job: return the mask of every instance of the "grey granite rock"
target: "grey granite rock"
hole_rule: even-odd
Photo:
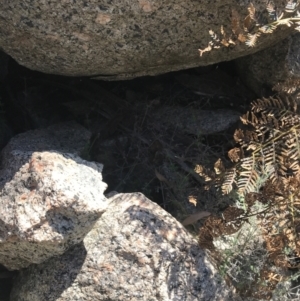
[[[27,162],[27,157],[19,154],[25,153],[25,152],[30,154],[35,151],[41,152],[44,151],[54,150],[61,153],[70,153],[76,155],[80,155],[85,149],[88,146],[91,133],[83,127],[75,122],[67,122],[53,125],[41,130],[34,130],[14,136],[9,142],[6,147],[2,150],[1,157],[0,184],[0,190],[6,182],[11,179],[21,166]]]
[[[266,87],[272,88],[281,87],[280,91],[291,93],[294,93],[297,89],[299,92],[300,76],[300,33],[297,33],[274,46],[270,48],[236,60],[236,65],[240,76],[247,85],[259,96],[263,94]]]
[[[53,258],[39,265],[33,265],[26,269],[21,271],[15,282],[10,301],[72,301],[76,300],[95,301],[197,301],[226,301],[240,300],[225,283],[211,263],[207,255],[179,222],[157,205],[138,192],[131,194],[118,194],[112,197],[108,208],[84,239],[83,243],[73,247],[61,256]]]
[[[203,110],[195,109],[191,107],[187,107],[183,108],[176,106],[169,107],[165,106],[157,111],[154,117],[154,121],[167,127],[175,128],[183,132],[195,135],[204,135],[213,134],[227,129],[239,120],[240,113],[232,110],[221,109],[217,110]]]
[[[107,0],[86,0],[82,1],[70,0],[39,1],[35,0],[2,0],[0,10],[0,47],[21,64],[29,68],[48,73],[77,76],[96,76],[107,79],[119,79],[130,78],[145,75],[154,75],[171,71],[212,64],[222,61],[226,61],[252,53],[268,47],[286,37],[292,32],[290,28],[283,26],[272,34],[267,34],[258,40],[257,45],[251,48],[235,39],[236,45],[227,47],[223,46],[219,49],[214,49],[200,57],[198,49],[205,49],[211,40],[209,33],[210,28],[216,33],[219,39],[225,38],[221,34],[221,25],[228,40],[234,31],[242,30],[245,17],[248,13],[249,1],[237,0],[198,1],[190,0],[134,0],[115,1]],[[254,0],[252,2],[259,16],[266,12],[266,1]],[[283,11],[286,5],[286,0],[273,0],[274,4],[279,10]],[[232,24],[240,24],[239,29],[232,28]]]
[[[40,263],[53,256],[62,254],[71,246],[80,242],[105,210],[107,206],[107,201],[103,194],[107,184],[102,182],[102,165],[98,163],[88,162],[76,155],[83,147],[82,143],[88,143],[87,139],[78,140],[89,136],[86,130],[74,124],[73,131],[71,124],[60,125],[43,130],[27,132],[13,138],[3,152],[4,168],[0,173],[1,182],[0,201],[0,263],[10,270],[21,269],[33,263]],[[78,135],[72,140],[72,133]],[[50,135],[53,130],[54,134]]]

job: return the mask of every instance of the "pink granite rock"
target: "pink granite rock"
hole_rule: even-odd
[[[58,141],[59,133],[66,132],[72,133],[71,124],[60,125],[60,131],[47,139],[47,133],[54,128],[28,132],[15,137],[9,144],[3,152],[4,167],[11,164],[12,168],[1,170],[0,215],[0,263],[10,270],[21,269],[33,263],[40,263],[53,256],[62,254],[71,246],[80,242],[105,210],[107,206],[107,201],[103,194],[107,184],[102,182],[102,165],[98,163],[88,162],[76,155],[82,147],[82,141],[67,145],[67,139],[59,146],[52,141]],[[38,136],[44,136],[44,148],[48,151],[34,151],[34,149],[41,149],[36,142]],[[83,137],[86,130],[74,125],[73,134]],[[62,151],[68,149],[69,153]]]
[[[233,289],[228,287],[217,271],[210,262],[208,254],[199,247],[197,242],[177,220],[156,204],[152,202],[140,193],[118,194],[111,198],[108,208],[85,238],[82,243],[75,246],[62,255],[51,259],[39,265],[32,265],[27,269],[21,271],[15,282],[10,301],[72,301],[77,300],[96,301],[231,301],[240,301],[239,297],[235,295]]]

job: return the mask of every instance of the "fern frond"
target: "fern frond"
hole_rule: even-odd
[[[211,51],[213,49],[212,46],[211,41],[206,48],[202,49],[198,49],[200,56],[201,58],[203,54],[203,53]]]
[[[240,15],[234,8],[231,12],[231,34],[226,33],[222,24],[220,33],[223,36],[219,37],[213,30],[209,30],[211,40],[205,49],[199,49],[201,57],[203,53],[213,50],[211,49],[217,49],[223,46],[227,47],[238,44],[240,42],[244,43],[249,47],[255,47],[258,39],[262,34],[271,34],[280,26],[292,27],[296,30],[300,31],[300,14],[297,10],[300,1],[290,0],[289,1],[285,8],[285,12],[282,12],[277,9],[273,1],[266,1],[266,10],[262,11],[256,11],[256,9],[251,1],[248,7],[248,14],[245,18],[242,25],[240,25]],[[265,14],[267,12],[267,17]]]
[[[269,131],[272,129],[279,129],[280,126],[277,118],[274,117],[273,114],[267,113],[269,114],[262,113],[258,116],[256,116],[257,120],[256,124],[252,124],[255,128],[258,135],[262,137],[264,135]]]
[[[282,128],[286,128],[296,126],[300,124],[300,116],[297,114],[290,114],[292,115],[287,115],[282,117],[280,121],[281,122],[281,126]]]
[[[251,156],[243,159],[242,158],[241,163],[238,167],[239,168],[239,172],[237,178],[237,182],[238,190],[239,194],[244,195],[249,192],[257,191],[259,187],[258,186],[260,176],[257,169],[258,167],[258,163],[254,155]]]
[[[300,117],[297,113],[297,104],[294,98],[287,96],[283,97],[277,96],[276,98],[272,97],[268,98],[259,99],[253,102],[252,103],[252,111],[261,115],[259,118],[260,122],[254,121],[254,125],[252,121],[253,126],[257,128],[258,124],[263,125],[267,125],[273,130],[277,129],[285,130],[283,129],[300,123]],[[246,116],[250,116],[249,114]],[[253,119],[249,121],[251,122]]]
[[[285,169],[290,169],[291,167],[294,171],[296,165],[299,165],[300,155],[300,130],[295,128],[292,129],[292,130],[287,133],[285,137],[282,138],[284,142],[281,147],[280,150],[281,156],[286,160],[281,164],[283,165],[287,165]]]
[[[250,170],[245,170],[241,172],[240,171],[239,178],[237,184],[238,188],[238,192],[242,195],[244,195],[249,192],[257,191],[258,188],[257,185],[259,178],[260,177],[258,173],[255,169],[248,169]]]
[[[245,43],[247,40],[246,36],[242,33],[239,33],[237,37],[238,41],[239,41],[243,43]],[[300,26],[299,27],[300,29]]]
[[[244,169],[246,170],[250,170],[255,168],[255,164],[253,156],[251,156],[246,158],[245,158],[241,160],[241,162],[239,166]]]
[[[248,112],[241,117],[242,122],[251,130],[236,130],[234,136],[235,141],[241,146],[240,150],[244,158],[237,157],[235,168],[236,172],[233,178],[228,175],[223,191],[228,191],[232,189],[232,182],[236,183],[239,193],[244,195],[249,192],[256,192],[269,179],[274,183],[280,179],[294,175],[300,171],[300,116],[297,112],[297,105],[295,99],[291,97],[277,97],[263,98],[252,102],[252,110]],[[233,157],[238,147],[229,152]]]
[[[255,20],[255,16],[256,10],[253,4],[254,3],[250,3],[248,7],[249,17],[253,20]]]
[[[285,78],[284,82],[278,82],[273,88],[273,90],[280,92],[285,92],[283,93],[291,94],[295,92],[300,84],[300,82],[299,78],[291,77],[286,79]]]
[[[249,47],[254,47],[256,44],[257,40],[260,35],[260,32],[255,32],[257,33],[253,34],[248,33],[247,36],[247,41],[244,43]]]
[[[229,151],[228,150],[228,155],[229,159],[233,162],[239,162],[242,157],[242,152],[241,148],[238,148],[236,147],[234,148]]]
[[[262,147],[258,153],[261,159],[262,167],[263,170],[268,170],[272,169],[268,166],[274,166],[276,165],[278,160],[277,159],[275,148],[275,144],[273,141],[272,145],[271,145],[267,147]]]
[[[270,96],[272,97],[259,99],[256,100],[251,103],[251,110],[254,112],[261,112],[268,113],[278,111],[275,109],[284,110],[295,112],[297,111],[297,105],[295,101],[292,97],[284,96],[286,97],[279,97],[281,96],[274,97]]]
[[[259,31],[263,33],[268,34],[273,33],[273,32],[277,27],[277,25],[275,24],[267,24],[259,28]]]
[[[231,192],[233,188],[233,186],[235,182],[236,173],[236,169],[234,168],[229,170],[225,172],[225,174],[223,183],[221,187],[221,189],[223,194],[227,194]]]
[[[258,135],[254,131],[250,131],[246,130],[247,131],[242,131],[241,129],[237,129],[234,134],[234,140],[242,146],[242,147],[247,148],[250,146],[248,145],[256,145],[256,143],[259,143],[259,139]]]
[[[209,33],[211,37],[214,42],[218,42],[219,44],[220,40],[219,37],[217,35],[213,30],[209,30]]]
[[[240,17],[238,13],[235,9],[232,9],[231,14],[231,22],[232,32],[237,35],[239,35],[242,31],[241,27],[240,26]]]
[[[258,123],[258,120],[256,116],[253,112],[249,112],[249,110],[247,113],[240,117],[240,120],[244,123],[242,124],[249,125],[254,125]]]
[[[297,9],[299,3],[297,2],[299,1],[288,1],[288,2],[285,7],[285,12],[290,13],[294,13]]]
[[[289,27],[291,27],[294,23],[292,19],[293,18],[284,18],[286,19],[281,19],[276,21],[277,26],[281,25],[285,25]]]

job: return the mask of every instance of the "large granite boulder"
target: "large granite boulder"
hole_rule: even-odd
[[[137,0],[133,1],[89,0],[79,1],[69,0],[40,1],[36,0],[9,0],[1,2],[0,13],[0,48],[26,67],[48,73],[76,76],[96,76],[107,79],[119,79],[147,75],[153,75],[181,69],[211,64],[240,57],[268,47],[291,34],[291,28],[285,25],[281,26],[271,34],[264,34],[257,40],[247,34],[255,34],[257,27],[272,23],[282,11],[295,12],[297,8],[297,1],[278,0],[273,0],[271,8],[268,1],[253,0],[249,5],[249,1],[239,0],[196,1],[192,0]],[[200,57],[198,49],[210,49]]]
[[[73,247],[61,256],[53,258],[39,265],[32,265],[27,269],[20,271],[11,294],[11,301],[72,301],[77,300],[96,301],[180,301],[195,301],[199,300],[212,301],[229,301],[240,300],[227,285],[210,262],[206,253],[200,249],[197,243],[179,222],[157,205],[138,192],[131,194],[118,194],[111,198],[108,208],[84,239],[83,243]]]
[[[20,269],[28,266],[33,263],[40,263],[53,256],[62,254],[71,246],[81,242],[84,237],[91,229],[96,221],[106,209],[107,201],[103,194],[107,184],[102,182],[102,165],[98,163],[88,162],[82,159],[77,154],[84,149],[84,143],[88,143],[89,132],[75,124],[61,124],[46,129],[28,132],[14,137],[3,152],[3,168],[0,173],[0,263],[10,270]]]

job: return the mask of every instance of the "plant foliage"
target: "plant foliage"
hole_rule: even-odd
[[[230,235],[238,231],[250,218],[255,217],[268,255],[260,271],[256,272],[251,285],[252,289],[247,289],[247,296],[259,298],[270,299],[273,291],[279,283],[285,281],[286,277],[279,273],[277,269],[300,269],[300,168],[299,164],[300,158],[300,117],[298,108],[294,97],[284,95],[275,97],[263,98],[252,102],[251,110],[241,117],[243,127],[235,131],[234,138],[238,146],[229,151],[228,156],[235,165],[221,174],[221,188],[223,193],[227,194],[234,190],[239,198],[243,200],[243,209],[235,207],[228,207],[223,213],[221,217],[215,216],[209,216],[200,231],[199,238],[200,246],[209,249],[215,257],[223,258],[215,247],[214,240],[223,235]],[[232,258],[225,261],[232,262]]]
[[[299,171],[300,143],[300,116],[297,112],[297,105],[294,99],[288,96],[280,97],[274,97],[259,99],[253,102],[251,110],[240,118],[245,126],[244,130],[240,129],[236,130],[234,137],[235,141],[241,146],[234,152],[229,152],[229,156],[236,164],[233,168],[225,173],[224,181],[222,187],[223,193],[229,193],[235,185],[238,189],[238,193],[244,195],[249,192],[258,192],[267,180],[271,180],[273,183],[280,179],[283,180],[291,176],[297,175]]]
[[[295,30],[300,31],[300,13],[298,9],[299,4],[298,0],[287,0],[287,2],[284,10],[280,11],[275,5],[273,1],[267,1],[265,10],[261,12],[257,11],[253,3],[250,3],[248,7],[248,13],[244,20],[234,8],[231,13],[231,28],[227,34],[222,24],[219,35],[212,30],[209,30],[209,34],[211,39],[207,46],[203,49],[199,49],[200,57],[204,53],[212,50],[213,49],[218,49],[222,46],[228,47],[243,43],[250,47],[255,47],[260,36],[264,34],[271,34],[280,26],[293,27]]]

